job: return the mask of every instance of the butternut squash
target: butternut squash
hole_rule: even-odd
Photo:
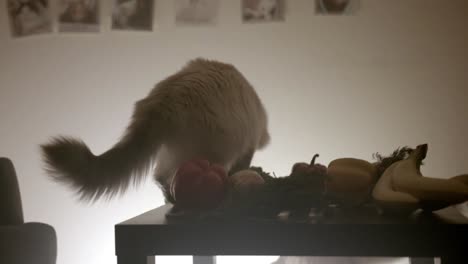
[[[353,158],[339,158],[341,159],[336,159],[329,163],[327,171],[327,195],[337,201],[339,204],[350,207],[359,205],[366,201],[369,196],[370,191],[372,190],[376,175],[376,168],[374,164],[364,160]]]

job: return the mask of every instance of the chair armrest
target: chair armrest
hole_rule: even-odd
[[[7,158],[0,157],[0,225],[19,225],[24,223],[22,207],[20,192],[17,178],[15,169],[12,161]]]
[[[57,249],[57,239],[55,230],[52,226],[42,223],[29,222],[24,224],[16,225],[0,226],[0,263],[9,263],[14,264],[25,263],[48,264],[52,264],[56,263]]]

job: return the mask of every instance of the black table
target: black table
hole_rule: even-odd
[[[271,255],[294,256],[370,256],[393,257],[410,257],[417,263],[416,259],[440,257],[443,264],[452,263],[468,263],[468,220],[452,207],[447,208],[430,214],[417,211],[409,217],[393,217],[380,215],[372,208],[363,208],[359,210],[332,210],[330,216],[310,218],[306,221],[255,219],[227,219],[211,218],[200,220],[172,220],[166,218],[166,214],[173,207],[165,205],[123,222],[115,226],[115,241],[118,264],[140,264],[155,263],[154,255],[194,255],[194,263],[215,263],[214,258],[209,256],[224,255]]]

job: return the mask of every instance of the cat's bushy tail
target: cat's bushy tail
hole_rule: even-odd
[[[68,137],[56,137],[50,142],[41,146],[41,148],[44,160],[48,166],[47,170],[50,176],[55,180],[69,185],[76,190],[79,195],[81,200],[90,201],[95,201],[103,196],[110,198],[119,193],[123,193],[131,183],[136,184],[143,180],[147,173],[152,167],[154,158],[161,143],[161,133],[153,128],[154,120],[149,121],[136,118],[128,128],[127,132],[121,140],[109,150],[99,156],[95,156],[86,145],[83,141]]]

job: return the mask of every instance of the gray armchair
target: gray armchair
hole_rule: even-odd
[[[5,264],[52,264],[56,263],[57,249],[57,240],[55,231],[52,226],[42,223],[30,222],[24,223],[20,192],[15,170],[13,164],[9,159],[0,157],[0,263]]]

